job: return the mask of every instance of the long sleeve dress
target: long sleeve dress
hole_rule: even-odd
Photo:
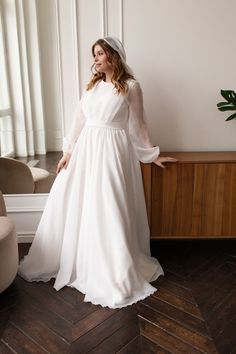
[[[46,281],[55,277],[54,289],[58,290],[65,286],[73,287],[85,294],[84,300],[112,308],[120,308],[136,302],[158,290],[149,283],[165,273],[157,259],[150,255],[150,235],[145,202],[140,162],[147,163],[154,161],[160,153],[159,148],[151,144],[144,116],[142,91],[137,80],[128,80],[128,94],[117,94],[113,84],[102,81],[98,82],[91,90],[84,92],[77,106],[71,128],[63,143],[63,151],[71,154],[69,165],[58,174],[49,194],[45,208],[29,253],[20,263],[19,274],[28,281]]]

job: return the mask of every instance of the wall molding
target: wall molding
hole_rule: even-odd
[[[77,14],[78,8],[77,1],[73,0],[71,8],[72,24],[73,46],[73,59],[75,71],[74,80],[74,84],[76,96],[76,100],[78,101],[80,99],[81,91],[80,75],[79,70],[79,52],[78,33],[78,21]]]
[[[62,134],[64,137],[65,133],[65,117],[64,100],[63,89],[64,85],[63,85],[62,64],[61,41],[61,32],[60,13],[60,9],[59,0],[56,0],[55,3],[56,26],[56,37],[57,49],[58,67],[57,65],[58,73],[59,94],[60,99],[59,103],[61,118],[61,124]]]
[[[124,44],[123,42],[124,38],[124,7],[123,0],[120,0],[119,3],[119,9],[120,17],[119,26],[120,32],[119,34],[121,42]]]
[[[32,242],[33,240],[39,223],[49,194],[5,194],[4,197],[5,202],[8,216],[10,217],[14,224],[16,229],[17,235],[17,242],[20,243]]]
[[[22,233],[18,233],[17,236],[17,243],[32,243],[35,235],[36,234],[28,232],[24,232]]]
[[[108,35],[108,11],[107,0],[102,0],[102,9],[101,14],[102,30],[102,37],[104,37]]]

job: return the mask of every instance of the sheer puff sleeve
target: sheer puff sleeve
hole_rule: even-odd
[[[154,147],[151,143],[147,127],[145,114],[143,106],[143,95],[142,90],[138,82],[134,81],[131,85],[129,92],[128,98],[129,110],[129,121],[128,125],[130,138],[138,159],[144,163],[148,163],[152,162],[157,159],[160,153],[160,149],[158,146]]]
[[[73,117],[71,126],[67,135],[63,138],[63,142],[62,151],[65,153],[72,153],[74,146],[80,134],[86,120],[84,114],[82,110],[82,97],[77,104]]]

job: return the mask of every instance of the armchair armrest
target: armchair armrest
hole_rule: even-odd
[[[6,208],[2,193],[0,190],[0,216],[4,216],[8,215],[6,213]]]

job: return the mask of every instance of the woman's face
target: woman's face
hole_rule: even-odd
[[[105,73],[109,73],[112,71],[112,67],[110,63],[108,62],[108,58],[105,52],[101,46],[100,45],[96,45],[94,49],[94,58],[95,68],[97,72]]]

